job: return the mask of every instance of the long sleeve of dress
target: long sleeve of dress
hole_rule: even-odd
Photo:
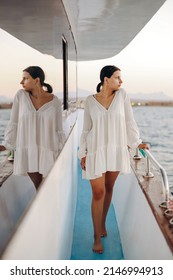
[[[133,112],[130,101],[129,97],[126,94],[125,99],[125,104],[124,102],[125,111],[126,125],[127,137],[127,145],[131,148],[137,148],[140,143],[141,145],[142,140],[140,139],[140,135],[138,127],[134,118]]]
[[[13,104],[12,106],[10,120],[7,126],[5,133],[5,139],[2,144],[7,148],[5,149],[13,150],[15,148],[17,133],[18,120],[19,108],[19,94],[21,94],[19,91],[14,98]]]
[[[87,152],[87,141],[86,143],[87,136],[92,127],[92,123],[91,116],[90,116],[88,104],[87,100],[86,98],[84,112],[84,117],[83,128],[80,140],[80,144],[78,154],[79,159],[80,159],[86,156]]]
[[[57,118],[57,122],[56,131],[58,136],[59,144],[58,150],[60,151],[62,149],[65,142],[66,138],[63,128],[62,119],[62,115],[61,102],[58,100]]]

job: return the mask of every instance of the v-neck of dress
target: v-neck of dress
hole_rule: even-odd
[[[37,112],[41,110],[43,108],[54,100],[55,96],[53,96],[53,99],[43,104],[40,108],[36,109],[33,103],[31,97],[30,99],[30,95],[27,91],[27,96],[30,103],[33,109]]]
[[[118,90],[115,95],[114,93],[114,96],[108,108],[105,107],[97,100],[95,95],[92,95],[92,96],[95,101],[100,107],[106,111],[109,111],[111,108],[114,102],[114,100],[116,100],[118,92]]]

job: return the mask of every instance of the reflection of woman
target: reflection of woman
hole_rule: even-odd
[[[83,178],[90,180],[92,191],[92,215],[94,230],[94,240],[93,251],[97,253],[102,253],[103,249],[101,241],[101,237],[107,236],[106,225],[106,218],[112,197],[113,187],[116,179],[120,173],[130,173],[130,161],[129,157],[128,146],[132,148],[149,148],[147,144],[141,144],[138,128],[134,119],[132,110],[128,96],[123,89],[119,89],[122,83],[120,69],[114,66],[106,66],[101,70],[100,77],[101,81],[97,87],[97,94],[88,96],[85,103],[84,118],[83,130],[80,143],[79,156],[81,160],[81,166],[83,170]]]
[[[52,94],[52,87],[48,84],[44,83],[45,76],[43,70],[37,66],[30,66],[23,71],[23,77],[21,82],[23,89],[19,90],[15,96],[12,108],[10,121],[7,128],[3,145],[0,145],[0,150],[10,149],[10,150],[15,148],[14,163],[14,174],[19,175],[28,174],[33,182],[37,190],[42,180],[42,178],[46,176],[53,165],[56,158],[64,142],[65,138],[62,126],[62,117],[61,104],[57,97]]]

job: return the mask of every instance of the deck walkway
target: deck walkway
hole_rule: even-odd
[[[113,206],[111,205],[108,215],[107,222],[107,227],[108,235],[106,238],[102,238],[104,249],[104,254],[96,254],[92,252],[93,238],[93,229],[91,215],[91,190],[90,185],[88,180],[83,180],[82,178],[80,164],[78,167],[78,194],[76,214],[74,230],[74,235],[72,249],[71,260],[123,260],[123,254],[119,234]]]

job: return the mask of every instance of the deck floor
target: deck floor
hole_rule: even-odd
[[[120,260],[124,259],[122,249],[120,238],[114,210],[113,205],[110,207],[107,219],[107,227],[108,235],[106,238],[102,238],[104,250],[104,254],[99,254],[93,253],[92,249],[93,241],[93,230],[91,214],[91,191],[90,184],[88,180],[83,180],[82,177],[80,165],[78,167],[78,193],[76,213],[74,231],[73,245],[72,246],[71,260]]]

